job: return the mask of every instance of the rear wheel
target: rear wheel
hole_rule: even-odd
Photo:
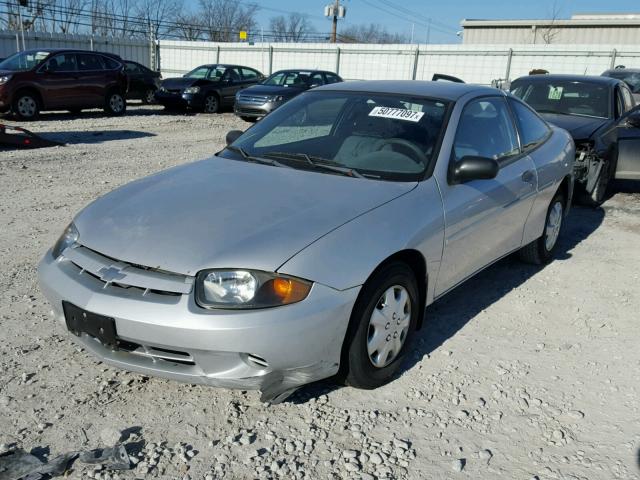
[[[543,235],[520,250],[519,255],[521,260],[527,263],[538,265],[546,264],[550,262],[555,252],[564,221],[565,204],[564,195],[558,191],[549,205],[544,227]]]
[[[105,98],[105,102],[104,111],[109,115],[114,116],[118,116],[124,114],[126,110],[126,101],[124,97],[120,92],[116,90],[112,90],[107,94]]]
[[[217,96],[212,94],[207,96],[204,101],[203,110],[206,113],[217,113],[219,109],[219,100]]]
[[[393,263],[382,268],[367,282],[361,291],[353,311],[349,329],[343,350],[342,367],[342,375],[346,384],[359,388],[372,389],[388,383],[398,371],[408,351],[417,323],[419,312],[419,297],[416,279],[411,269],[405,263]]]
[[[150,104],[155,103],[155,90],[153,89],[147,89],[142,98],[142,102],[145,104]]]
[[[24,92],[19,92],[15,97],[12,103],[12,112],[19,120],[34,120],[38,118],[40,111],[40,105],[38,97],[33,93],[29,91]]]

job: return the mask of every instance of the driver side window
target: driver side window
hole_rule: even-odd
[[[459,121],[453,149],[453,156],[456,162],[467,156],[476,156],[500,160],[519,154],[519,148],[515,129],[505,99],[496,97],[476,99],[465,106]]]

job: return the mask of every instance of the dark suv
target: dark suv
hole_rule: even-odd
[[[42,110],[67,110],[73,113],[89,108],[103,108],[109,115],[122,115],[126,109],[126,95],[128,84],[122,60],[113,54],[80,50],[38,49],[21,52],[9,57],[0,63],[0,112],[10,111],[18,118],[28,120],[36,119]]]

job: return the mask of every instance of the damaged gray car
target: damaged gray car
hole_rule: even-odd
[[[194,383],[262,391],[263,401],[280,402],[300,385],[333,376],[354,387],[372,389],[389,382],[398,371],[425,316],[426,306],[498,259],[518,250],[523,260],[541,265],[551,260],[572,199],[574,149],[572,138],[563,130],[547,125],[534,111],[510,94],[490,88],[443,82],[377,81],[343,83],[320,87],[296,97],[244,132],[229,132],[227,147],[210,159],[182,165],[133,182],[99,198],[80,212],[38,266],[41,288],[52,305],[55,317],[71,332],[74,339],[105,362],[127,370]]]

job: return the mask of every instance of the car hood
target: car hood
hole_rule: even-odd
[[[10,70],[6,70],[0,69],[0,76],[11,75],[15,74],[16,72]]]
[[[168,78],[162,81],[162,87],[169,89],[183,89],[195,85],[195,84],[210,83],[209,81],[203,79],[193,78],[180,77],[176,78]]]
[[[412,190],[417,184],[360,179],[213,157],[207,160],[177,167],[128,184],[96,200],[82,211],[75,219],[82,245],[115,259],[177,273],[192,275],[205,268],[248,268],[274,272],[291,257],[322,236],[360,215]]]
[[[609,121],[608,119],[587,117],[572,115],[551,114],[545,113],[540,115],[547,121],[555,125],[568,131],[574,139],[587,139],[591,137],[591,135],[603,125]]]
[[[301,93],[306,90],[302,88],[288,87],[279,86],[263,85],[255,85],[242,90],[242,93],[253,95],[273,95],[294,96]]]

